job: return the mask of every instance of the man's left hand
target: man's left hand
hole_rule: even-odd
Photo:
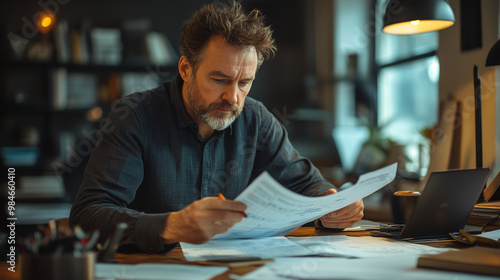
[[[364,214],[363,215],[364,205],[362,199],[361,199],[345,207],[327,214],[320,218],[322,225],[327,228],[345,228],[350,227],[363,218]],[[331,188],[326,191],[323,195],[331,195],[337,193],[336,189]]]

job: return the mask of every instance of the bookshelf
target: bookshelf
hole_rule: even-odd
[[[136,32],[131,39],[126,29],[117,27],[87,26],[85,30],[79,25],[69,25],[62,19],[58,22],[66,27],[56,33],[57,25],[52,32],[35,37],[20,56],[3,56],[0,68],[1,89],[0,94],[0,127],[2,134],[0,141],[0,154],[3,166],[16,168],[20,175],[19,188],[26,193],[39,193],[44,190],[32,190],[28,188],[39,188],[41,183],[27,184],[21,183],[44,180],[61,183],[57,188],[62,189],[62,194],[55,193],[51,196],[19,197],[22,201],[71,201],[74,193],[66,194],[68,187],[74,192],[79,186],[89,153],[95,144],[95,135],[109,112],[113,102],[128,94],[153,88],[170,79],[177,73],[176,61],[179,57],[164,34],[148,29],[141,35]],[[32,47],[43,42],[51,46],[51,55],[39,56],[30,53]],[[140,48],[124,47],[130,39],[142,42]]]
[[[35,146],[40,152],[36,166],[24,166],[17,174],[54,173],[51,165],[54,161],[61,159],[61,131],[64,139],[73,138],[73,143],[85,143],[88,139],[82,131],[92,131],[97,128],[109,109],[110,103],[98,100],[97,104],[102,110],[102,118],[96,121],[89,121],[85,118],[91,108],[72,108],[56,109],[51,106],[50,73],[53,69],[63,68],[69,73],[95,74],[99,81],[109,81],[110,73],[121,77],[129,75],[141,82],[140,74],[156,73],[160,75],[160,80],[167,80],[177,73],[176,67],[166,63],[157,63],[144,56],[145,51],[143,44],[136,40],[141,32],[150,32],[153,41],[165,36],[169,39],[177,54],[182,25],[196,11],[208,2],[199,0],[185,1],[169,1],[143,0],[139,3],[135,1],[122,1],[117,7],[117,2],[109,0],[69,1],[55,1],[59,4],[55,17],[57,22],[67,20],[69,35],[73,29],[88,30],[92,28],[118,28],[122,30],[122,60],[115,65],[96,63],[91,56],[87,57],[87,62],[75,61],[71,58],[62,59],[56,54],[57,49],[54,45],[51,58],[41,61],[28,58],[26,49],[21,56],[13,47],[7,36],[12,33],[27,39],[29,45],[41,40],[41,33],[33,37],[25,37],[23,31],[32,31],[28,23],[33,23],[33,17],[44,10],[36,1],[20,0],[7,3],[7,8],[0,11],[3,15],[0,19],[0,28],[5,36],[0,39],[0,93],[0,147],[24,147],[19,140],[19,134],[37,134],[39,143]],[[266,62],[258,71],[258,77],[252,87],[252,97],[264,103],[268,109],[282,118],[286,126],[292,130],[294,110],[305,103],[307,91],[304,85],[304,75],[315,67],[307,61],[314,51],[313,36],[314,32],[312,24],[308,24],[312,6],[309,1],[299,0],[287,1],[287,5],[283,5],[282,1],[261,1],[249,0],[241,3],[247,11],[257,7],[266,17],[266,24],[272,25],[279,50],[275,58]],[[75,180],[68,185],[76,190],[80,184],[82,176],[75,174],[84,170],[85,159],[78,165],[81,169],[76,169],[68,176]],[[48,40],[55,45],[54,28],[48,35]],[[214,4],[222,4],[227,1],[215,1]],[[85,37],[88,44],[91,39],[90,35]],[[39,133],[33,133],[34,126]],[[21,123],[29,128],[20,127]]]

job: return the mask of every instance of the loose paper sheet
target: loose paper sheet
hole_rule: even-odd
[[[364,258],[383,257],[401,255],[411,255],[434,254],[440,253],[449,250],[448,248],[438,248],[420,244],[416,244],[397,240],[378,237],[365,236],[361,237],[356,237],[341,235],[333,235],[329,236],[294,237],[288,237],[289,240],[310,250],[311,255],[315,255],[341,257],[349,257]]]
[[[220,258],[243,257],[259,257],[263,259],[290,256],[299,256],[310,255],[311,251],[304,247],[293,242],[282,236],[280,237],[272,237],[256,239],[246,239],[242,240],[230,239],[231,240],[223,239],[212,240],[204,244],[197,245],[185,243],[181,243],[184,256],[188,261],[211,260]]]
[[[246,213],[248,217],[237,224],[227,233],[216,235],[214,239],[226,239],[259,238],[274,236],[281,236],[290,233],[307,222],[317,219],[326,214],[344,207],[375,192],[393,181],[396,175],[397,163],[360,176],[357,183],[351,187],[332,195],[317,197],[309,197],[294,193],[277,182],[266,172],[263,173],[250,184],[235,200],[243,202],[247,205]]]
[[[209,260],[220,258],[243,257],[259,257],[263,259],[282,257],[299,256],[315,256],[369,258],[382,257],[399,255],[403,256],[410,255],[436,254],[450,249],[444,248],[437,248],[425,245],[417,244],[377,237],[363,236],[365,237],[353,237],[342,235],[333,235],[331,236],[293,237],[271,237],[256,239],[248,239],[232,240],[222,239],[212,240],[204,244],[197,245],[182,243],[182,249],[185,257],[188,261]]]
[[[95,280],[105,280],[116,279],[125,280],[132,279],[151,280],[155,279],[162,280],[166,279],[173,280],[182,280],[186,279],[195,280],[207,280],[228,270],[228,267],[218,267],[189,265],[167,264],[131,264],[111,264],[97,263],[95,269]]]
[[[498,230],[496,230],[483,233],[479,235],[479,236],[491,239],[496,241],[500,241],[500,229]]]
[[[232,279],[242,280],[283,279],[291,280],[306,279],[311,280],[318,279],[358,279],[369,280],[392,279],[419,280],[427,279],[430,280],[442,279],[467,280],[488,280],[498,279],[498,277],[429,269],[417,268],[418,255],[411,254],[403,256],[402,255],[373,258],[354,259],[334,258],[325,257],[321,258],[304,257],[284,258],[279,258],[272,262],[266,264],[260,268],[243,276],[230,275]]]

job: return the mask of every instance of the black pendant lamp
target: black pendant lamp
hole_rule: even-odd
[[[452,26],[455,22],[455,17],[452,9],[446,0],[391,0],[387,6],[384,18],[383,32],[391,34],[404,35],[423,33],[427,32],[440,30]]]

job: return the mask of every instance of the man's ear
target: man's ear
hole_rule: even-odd
[[[190,76],[192,73],[192,69],[186,57],[185,56],[181,56],[181,57],[179,60],[178,67],[179,73],[182,79],[186,82],[190,80]]]

